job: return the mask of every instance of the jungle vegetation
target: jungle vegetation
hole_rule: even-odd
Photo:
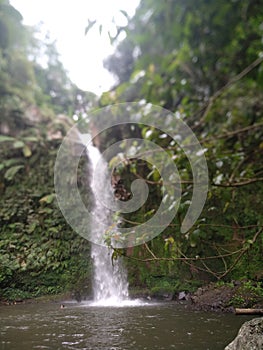
[[[87,111],[116,103],[137,101],[143,104],[151,103],[177,113],[191,127],[204,149],[209,171],[209,190],[202,214],[189,232],[182,234],[180,225],[191,202],[193,184],[190,166],[186,156],[168,137],[164,138],[159,130],[150,130],[142,125],[135,131],[143,138],[154,142],[165,148],[174,159],[181,176],[183,195],[175,218],[162,234],[147,243],[123,250],[115,250],[114,258],[124,254],[131,288],[147,288],[153,292],[172,291],[192,288],[210,281],[228,281],[244,279],[262,283],[263,229],[263,43],[263,4],[261,0],[223,0],[219,2],[203,0],[168,0],[164,1],[142,0],[132,19],[123,11],[128,20],[128,26],[117,28],[117,36],[111,39],[116,46],[115,53],[105,61],[105,67],[116,76],[116,85],[108,92],[97,98],[90,93],[83,92],[70,82],[53,43],[36,41],[32,28],[23,27],[21,15],[5,0],[0,0],[0,119],[1,137],[0,189],[1,195],[0,220],[1,226],[0,255],[0,282],[2,298],[21,298],[66,290],[90,289],[89,243],[74,233],[65,221],[57,206],[53,186],[53,168],[57,150],[66,131],[74,121],[70,118],[74,113],[84,118]],[[152,185],[151,196],[143,210],[124,215],[123,220],[131,226],[147,220],[159,199],[161,182],[151,165],[134,160],[119,171],[119,176],[126,178],[142,177]],[[45,50],[46,66],[39,65],[39,55]],[[102,135],[105,149],[112,135]],[[170,129],[176,124],[176,118],[170,121]],[[125,34],[125,39],[118,41],[120,33]],[[117,135],[127,131],[117,130]]]

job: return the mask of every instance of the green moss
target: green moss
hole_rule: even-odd
[[[1,196],[0,203],[0,233],[1,237],[0,244],[0,283],[1,291],[0,298],[14,300],[34,297],[45,294],[53,294],[68,290],[89,290],[88,286],[90,279],[89,253],[90,247],[89,242],[77,235],[66,222],[59,209],[54,195],[53,172],[56,155],[60,142],[41,139],[34,144],[31,157],[25,157],[20,149],[16,149],[5,143],[1,151],[1,159],[6,160],[12,160],[25,165],[11,180],[5,177],[6,167],[0,171]]]

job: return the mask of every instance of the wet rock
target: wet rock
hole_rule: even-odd
[[[77,291],[74,291],[72,295],[72,299],[76,300],[77,302],[81,302],[82,300],[82,296],[80,291],[76,290]]]
[[[162,299],[167,301],[171,301],[173,297],[173,293],[163,293],[162,298]]]
[[[186,294],[183,290],[182,292],[179,292],[178,299],[179,300],[185,300],[186,296]]]
[[[186,291],[182,291],[180,292],[179,292],[178,296],[178,300],[181,301],[186,300],[184,301],[188,301],[190,298],[190,297],[189,293],[185,292]]]
[[[246,322],[242,325],[239,331],[237,337],[224,349],[227,350],[262,350],[263,348],[263,317],[259,318],[256,318]]]
[[[157,291],[153,293],[152,292],[151,297],[154,301],[155,300],[172,301],[173,299],[173,293],[161,291]]]

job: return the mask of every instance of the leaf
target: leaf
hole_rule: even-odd
[[[0,135],[0,142],[13,141],[15,141],[15,138],[8,136],[4,135]]]
[[[229,202],[226,202],[223,209],[223,212],[224,214],[227,210],[230,204]]]
[[[111,159],[109,163],[109,168],[112,169],[120,162],[120,159],[118,155],[116,156],[115,156],[112,158]]]
[[[25,145],[23,141],[18,140],[14,142],[13,147],[16,148],[21,148],[25,146],[23,145]]]
[[[11,180],[13,179],[16,174],[20,169],[24,167],[23,165],[16,165],[18,166],[14,166],[8,169],[5,174],[4,177],[5,179],[10,181]]]
[[[144,218],[150,217],[151,216],[155,213],[156,209],[152,209],[150,210],[144,214]]]
[[[31,150],[28,145],[24,145],[23,149],[23,153],[25,157],[30,157],[32,154]]]
[[[97,21],[96,20],[92,21],[88,19],[88,25],[85,29],[85,35],[89,34],[88,33],[96,23]]]
[[[8,167],[14,164],[21,163],[21,159],[19,158],[10,158],[12,159],[8,159],[3,162],[5,167]]]
[[[44,203],[48,204],[52,203],[55,197],[55,194],[53,193],[48,195],[47,195],[43,197],[39,200],[40,203]]]
[[[160,176],[159,171],[155,169],[153,173],[153,180],[157,182],[160,180]]]
[[[167,250],[175,244],[175,242],[174,238],[170,236],[171,237],[169,237],[165,239],[165,243],[164,247],[165,251],[169,251]]]
[[[120,12],[124,15],[127,20],[129,20],[129,16],[128,13],[124,10],[120,10]]]
[[[28,229],[28,233],[30,233],[34,232],[37,226],[37,224],[38,223],[34,222],[30,224]]]
[[[25,141],[32,142],[38,142],[39,140],[37,137],[33,136],[26,136],[28,137],[23,137],[24,142]]]

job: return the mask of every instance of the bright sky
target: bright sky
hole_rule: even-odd
[[[71,79],[79,88],[99,94],[104,91],[106,91],[114,84],[114,79],[103,67],[103,59],[113,52],[106,31],[111,30],[113,34],[115,26],[112,23],[113,17],[117,25],[124,25],[128,22],[119,10],[125,10],[131,17],[139,3],[139,0],[76,0],[72,1],[52,0],[10,0],[10,2],[22,15],[24,19],[23,23],[27,25],[37,25],[43,21],[42,29],[44,33],[49,32],[52,39],[56,39],[56,45],[58,50],[61,55],[61,61],[68,72]],[[88,19],[92,20],[96,19],[98,24],[102,24],[105,31],[102,37],[99,33],[98,25],[91,30],[87,35],[83,34],[88,24]]]

